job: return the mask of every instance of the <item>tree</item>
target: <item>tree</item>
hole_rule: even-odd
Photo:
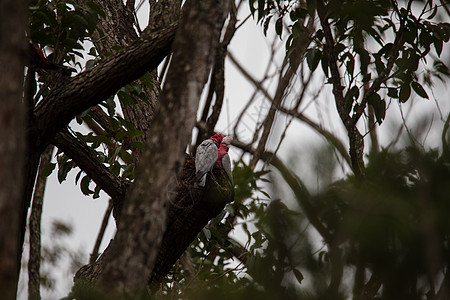
[[[244,9],[243,1],[180,1],[170,0],[150,1],[149,25],[141,31],[136,12],[136,1],[35,1],[31,3],[27,35],[37,46],[54,50],[47,59],[73,67],[62,71],[47,71],[28,64],[23,93],[16,87],[11,94],[2,75],[2,89],[13,108],[2,107],[2,121],[14,110],[18,116],[4,140],[19,148],[9,148],[2,157],[6,162],[24,161],[24,168],[15,168],[14,178],[24,179],[16,190],[2,189],[1,208],[15,227],[11,230],[2,230],[2,261],[19,262],[2,267],[1,279],[9,293],[5,298],[14,298],[28,211],[33,194],[30,232],[39,242],[39,203],[43,189],[37,187],[57,165],[46,161],[53,145],[57,147],[58,178],[61,182],[74,167],[81,169],[76,177],[82,192],[95,198],[102,189],[110,196],[118,230],[114,239],[102,254],[77,272],[71,298],[145,297],[148,290],[160,296],[203,298],[220,295],[226,297],[352,299],[419,299],[426,294],[433,299],[445,299],[449,293],[448,270],[448,222],[445,217],[449,196],[446,187],[450,173],[448,166],[448,116],[443,122],[441,149],[435,150],[418,145],[412,132],[404,126],[413,144],[396,147],[378,141],[380,127],[391,111],[388,104],[411,102],[413,90],[420,98],[428,98],[436,79],[446,82],[450,72],[439,58],[450,35],[450,25],[441,19],[450,17],[446,3],[378,0],[374,1],[249,1],[250,14],[262,25],[261,31],[270,33],[272,19],[276,36],[263,79],[253,77],[228,49],[236,30],[249,19],[238,21],[237,12]],[[196,145],[213,133],[223,106],[225,94],[225,59],[227,55],[244,77],[255,86],[255,92],[243,108],[234,125],[234,144],[244,155],[233,167],[234,187],[220,168],[214,169],[202,194],[192,190],[195,171],[193,157],[183,152],[191,140],[192,128],[198,128]],[[294,119],[307,124],[328,142],[330,147],[323,157],[337,156],[322,167],[331,171],[338,161],[344,171],[315,192],[279,156],[278,152]],[[319,94],[330,86],[334,106],[347,137],[346,141],[306,112],[304,99],[311,98],[312,82],[320,82]],[[247,113],[257,102],[269,104],[267,111],[261,111],[249,137],[238,134]],[[39,264],[30,262],[30,297],[39,300]],[[279,181],[290,190],[299,207],[289,207],[276,185],[262,185],[270,180]],[[20,75],[26,58],[6,51],[14,60],[7,61]],[[239,224],[248,241],[243,245],[229,234]],[[89,128],[89,133],[73,132],[69,124],[73,119]],[[196,120],[201,93],[208,87],[200,119]],[[280,66],[274,58],[281,42],[286,46]],[[278,136],[278,120],[282,115],[288,120]],[[19,29],[14,38],[26,40]],[[21,200],[17,200],[17,191],[24,191]],[[19,236],[19,243],[6,244]],[[240,261],[234,267],[229,258]],[[320,62],[323,76],[316,70]],[[16,41],[13,50],[23,45]],[[278,172],[269,172],[268,165]],[[156,68],[163,63],[160,74]],[[79,59],[94,57],[86,62]]]

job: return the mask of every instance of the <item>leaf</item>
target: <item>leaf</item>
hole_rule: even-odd
[[[54,163],[48,163],[43,169],[41,173],[42,176],[47,177],[52,173],[55,168],[56,164]]]
[[[96,199],[100,197],[100,195],[99,195],[101,190],[100,186],[97,185],[95,188],[93,198]]]
[[[99,15],[104,18],[106,17],[106,13],[102,10],[100,6],[92,1],[90,1],[86,3],[87,6]]]
[[[281,38],[283,27],[282,17],[281,17],[276,21],[275,28],[276,34]]]
[[[411,88],[409,84],[410,83],[406,83],[402,85],[400,89],[399,98],[400,102],[404,103],[409,99],[411,92]]]
[[[442,51],[443,45],[443,41],[437,37],[435,37],[434,41],[434,45],[437,55],[440,57]]]
[[[89,60],[87,61],[85,66],[87,71],[89,69],[90,69],[95,66],[96,62],[96,60],[94,59]]]
[[[110,117],[114,116],[115,112],[115,109],[116,105],[113,97],[108,97],[106,101],[106,105],[108,112],[108,113]]]
[[[265,36],[267,36],[267,32],[272,16],[269,16],[269,17],[265,19],[263,27],[263,32]]]
[[[211,239],[211,231],[209,229],[205,228],[202,229],[204,230],[202,230],[205,236],[208,241]]]
[[[429,99],[429,98],[426,92],[422,86],[418,82],[414,81],[411,84],[411,85],[413,89],[416,93],[417,94],[423,98]]]
[[[396,88],[388,88],[388,92],[387,95],[392,98],[399,98],[398,91],[398,89]]]
[[[354,67],[355,63],[354,59],[352,55],[349,55],[348,58],[349,58],[346,65],[347,72],[353,77]]]
[[[301,284],[301,283],[304,278],[304,277],[300,271],[294,268],[293,271],[294,274],[298,282]]]
[[[306,1],[307,5],[307,9],[310,16],[313,16],[316,8],[316,0],[308,0]]]
[[[132,158],[131,154],[130,154],[122,148],[120,152],[120,158],[127,164],[131,164],[132,162]]]
[[[81,169],[77,174],[75,178],[75,185],[77,185],[80,178],[83,172]]]
[[[437,7],[438,9],[437,5],[435,5],[433,10],[432,13],[426,18],[430,20],[430,19],[434,18],[437,13]]]
[[[321,63],[322,69],[326,78],[328,78],[328,73],[329,75],[328,68],[328,58],[325,52],[323,52],[321,58]]]
[[[61,183],[66,180],[67,175],[68,173],[72,168],[72,162],[67,161],[63,161],[65,162],[59,163],[58,176],[58,181]]]
[[[371,78],[371,73],[368,73],[364,75],[362,79],[362,82],[365,83],[369,82]]]
[[[264,16],[265,0],[258,0],[258,23]]]
[[[378,104],[374,111],[375,112],[375,116],[377,121],[380,126],[381,124],[385,118],[386,112],[386,103],[384,100],[380,100],[378,103]]]
[[[320,60],[320,57],[321,53],[319,50],[315,49],[309,49],[306,55],[307,57],[307,63],[310,70],[313,71],[315,70]]]
[[[86,174],[82,179],[80,185],[81,190],[83,194],[88,196],[89,195],[94,193],[93,191],[89,189],[89,185],[91,180]]]

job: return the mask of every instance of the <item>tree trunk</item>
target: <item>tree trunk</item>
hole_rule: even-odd
[[[20,266],[20,260],[21,248],[20,239],[22,207],[21,202],[23,190],[23,170],[26,142],[25,136],[26,114],[26,108],[22,100],[26,40],[24,36],[27,13],[27,1],[4,0],[0,5],[0,16],[1,20],[0,31],[0,100],[0,180],[1,184],[0,193],[0,219],[3,225],[0,229],[0,299],[15,299]]]
[[[157,112],[150,131],[150,140],[143,155],[140,165],[136,172],[136,179],[126,198],[115,238],[111,245],[111,255],[106,257],[105,266],[99,277],[98,286],[105,291],[134,294],[144,291],[156,258],[166,226],[166,208],[172,201],[176,192],[178,175],[184,160],[184,152],[196,119],[196,113],[201,92],[207,80],[215,53],[226,14],[226,1],[188,1],[185,6],[180,27],[176,35],[173,46],[174,51],[173,62],[169,70]]]

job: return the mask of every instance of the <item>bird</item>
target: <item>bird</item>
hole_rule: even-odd
[[[199,187],[201,188],[205,186],[207,173],[212,170],[217,160],[218,156],[218,149],[223,139],[223,135],[221,133],[217,133],[208,139],[203,141],[198,147],[196,151],[196,157],[195,161],[196,175],[194,187],[198,188]]]
[[[231,160],[229,155],[228,154],[229,147],[234,137],[230,136],[225,136],[227,137],[224,137],[219,147],[218,152],[218,157],[216,163],[225,170],[226,173],[231,183],[233,185],[233,181],[231,167]]]
[[[28,48],[29,67],[36,67],[40,69],[47,70],[65,70],[69,68],[63,65],[54,63],[48,60],[41,49],[29,39]]]

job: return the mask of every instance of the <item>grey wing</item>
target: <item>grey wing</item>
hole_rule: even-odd
[[[231,183],[233,184],[233,181],[231,167],[231,160],[228,154],[226,153],[222,158],[222,164],[223,168],[227,174],[229,178]]]
[[[204,186],[206,181],[206,174],[211,171],[217,159],[218,155],[218,150],[216,146],[212,140],[206,140],[201,143],[197,149],[196,156],[195,164],[196,170],[196,185],[200,186]]]

